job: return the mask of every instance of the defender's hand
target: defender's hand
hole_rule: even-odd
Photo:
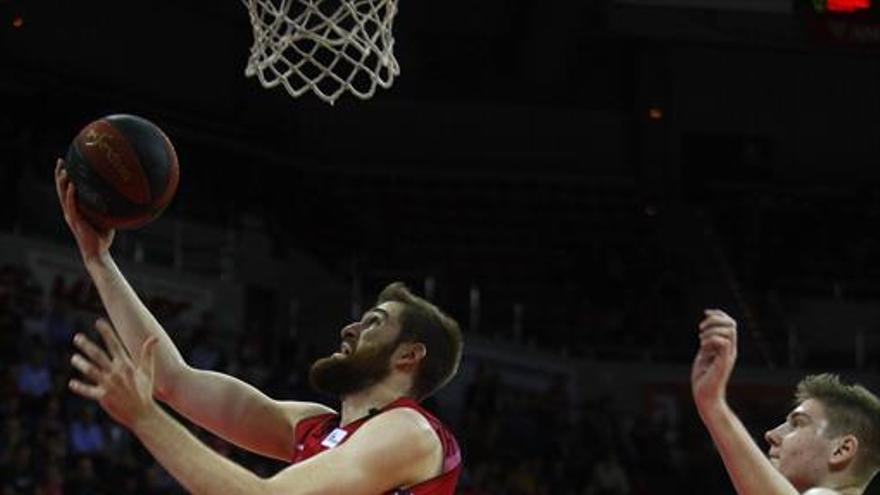
[[[700,346],[693,363],[691,378],[692,391],[697,407],[725,400],[727,384],[735,363],[737,352],[737,325],[735,320],[721,310],[705,310],[705,317],[699,325]]]
[[[109,354],[102,349],[84,335],[78,333],[73,341],[83,354],[76,353],[71,359],[71,363],[88,381],[73,379],[69,382],[70,389],[83,397],[97,401],[101,406],[113,419],[131,429],[136,422],[159,410],[153,398],[154,366],[155,347],[158,340],[155,336],[147,339],[141,349],[140,361],[136,365],[130,358],[109,323],[103,319],[96,321],[96,327],[101,335]]]
[[[95,260],[108,253],[113,241],[115,230],[102,231],[97,229],[82,217],[77,208],[75,192],[75,186],[68,176],[62,159],[58,159],[55,170],[56,191],[62,208],[65,220],[76,240],[82,257],[85,262]]]

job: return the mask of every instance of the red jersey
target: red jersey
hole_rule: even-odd
[[[440,475],[405,489],[401,488],[387,492],[386,495],[453,495],[461,468],[461,454],[457,443],[451,432],[437,419],[418,404],[415,400],[404,397],[394,401],[383,408],[377,414],[395,408],[404,407],[414,409],[427,419],[440,440],[443,451],[443,467]],[[293,464],[302,461],[345,442],[354,432],[375,414],[359,419],[343,427],[339,427],[339,414],[323,414],[300,420],[295,431],[296,453],[292,460]]]

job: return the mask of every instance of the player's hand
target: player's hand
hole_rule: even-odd
[[[699,323],[699,331],[700,347],[694,360],[691,375],[692,392],[698,407],[725,400],[727,384],[735,363],[737,352],[737,325],[735,320],[721,310],[705,310],[705,318]]]
[[[82,217],[77,208],[75,192],[75,186],[68,176],[64,166],[64,160],[59,158],[56,165],[55,174],[56,189],[66,222],[75,238],[82,257],[85,262],[98,259],[109,252],[115,234],[115,230],[99,230]]]
[[[68,386],[74,393],[97,402],[113,419],[131,429],[139,419],[143,419],[159,410],[153,397],[155,347],[158,341],[157,337],[150,337],[142,345],[139,363],[134,363],[107,320],[99,319],[95,326],[100,333],[108,351],[106,352],[84,335],[78,333],[74,338],[74,343],[81,353],[74,354],[71,359],[71,363],[83,376],[85,380],[71,379]]]

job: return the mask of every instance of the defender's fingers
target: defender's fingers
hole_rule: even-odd
[[[715,355],[729,352],[732,348],[733,345],[730,339],[719,337],[712,337],[712,338],[701,340],[700,349],[700,353],[706,353],[710,355]]]
[[[74,343],[88,358],[91,361],[101,368],[104,369],[109,369],[111,362],[110,358],[105,351],[83,334],[79,333],[74,338]]]
[[[104,377],[104,371],[99,368],[79,354],[74,354],[69,362],[86,377],[96,383],[100,383]]]
[[[70,390],[79,395],[86,398],[98,401],[102,399],[105,394],[105,389],[99,386],[91,385],[76,379],[71,379],[68,384]]]
[[[707,315],[717,314],[715,315],[723,315],[727,314],[725,311],[719,308],[705,308],[703,312]]]
[[[709,308],[704,310],[704,315],[707,317],[715,317],[726,318],[733,319],[727,312],[719,309]]]
[[[699,333],[699,337],[701,341],[712,338],[717,337],[724,338],[730,340],[734,340],[735,334],[730,327],[711,327]]]
[[[706,318],[701,321],[698,327],[700,331],[704,330],[709,327],[715,326],[719,326],[736,327],[736,321],[729,317],[725,315],[726,316],[711,316]]]

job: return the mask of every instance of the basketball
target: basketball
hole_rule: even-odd
[[[80,212],[90,223],[101,229],[134,229],[144,226],[159,216],[172,200],[177,189],[179,178],[178,160],[172,143],[161,129],[150,121],[134,115],[118,114],[104,117],[88,124],[80,131],[68,148],[65,166],[68,175],[75,185],[77,205]]]

